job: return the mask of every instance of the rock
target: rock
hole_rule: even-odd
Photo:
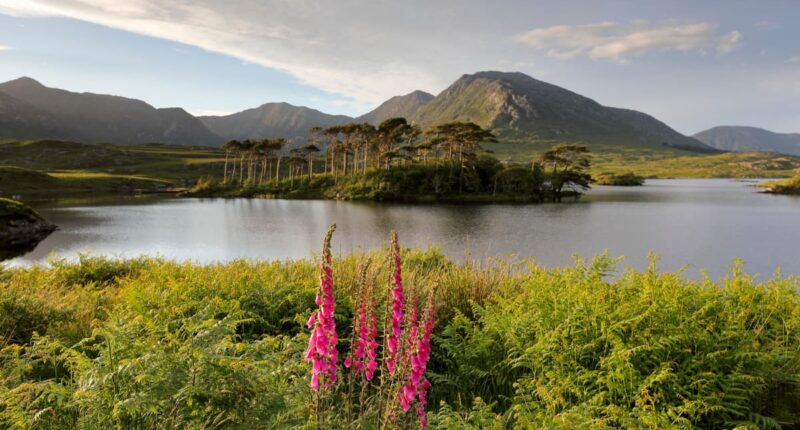
[[[37,245],[54,231],[57,227],[45,221],[39,214],[29,207],[15,200],[0,198],[0,260],[12,258],[33,250]]]

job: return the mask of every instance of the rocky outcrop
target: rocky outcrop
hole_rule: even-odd
[[[41,216],[28,206],[14,200],[0,198],[0,260],[9,259],[33,250],[37,245],[54,231],[57,227],[45,221]]]

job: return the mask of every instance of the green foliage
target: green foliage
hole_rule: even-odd
[[[777,194],[800,195],[800,175],[795,177],[787,180],[781,181],[775,181],[769,182],[762,184],[766,192],[770,193]]]
[[[599,185],[622,186],[640,186],[644,184],[645,178],[637,175],[632,172],[618,174],[605,172],[592,178],[594,182]]]
[[[329,174],[316,174],[311,177],[306,176],[258,185],[247,183],[241,186],[203,180],[188,193],[194,196],[227,196],[234,197],[279,196],[285,198],[403,201],[477,201],[540,201],[553,200],[556,196],[550,180],[556,176],[544,171],[537,163],[526,167],[515,165],[505,167],[495,158],[489,155],[477,156],[472,169],[463,169],[453,164],[405,165],[336,177]],[[581,183],[585,182],[582,172],[578,174],[579,178],[571,176],[570,171],[561,171],[556,174],[560,185],[572,184],[576,180]],[[558,192],[564,195],[577,195],[577,191],[571,189]]]
[[[404,275],[408,285],[435,285],[439,311],[428,372],[433,383],[429,395],[431,428],[612,428],[673,429],[793,428],[800,425],[800,279],[778,275],[765,281],[746,274],[738,264],[723,280],[688,280],[679,273],[661,273],[654,265],[644,272],[626,271],[617,275],[614,261],[603,256],[571,267],[545,269],[528,262],[497,261],[454,263],[434,249],[404,252]],[[76,262],[56,261],[50,267],[6,268],[0,277],[0,428],[98,429],[117,428],[312,428],[307,366],[302,355],[309,338],[303,324],[313,308],[319,273],[318,264],[310,260],[267,262],[241,260],[222,264],[201,265],[153,259],[111,260],[85,257]],[[368,255],[348,255],[334,260],[340,357],[346,356],[359,265]],[[383,251],[369,256],[375,261],[386,261],[388,254]],[[374,274],[378,280],[389,279],[385,270]],[[330,411],[342,411],[342,405],[333,403]]]

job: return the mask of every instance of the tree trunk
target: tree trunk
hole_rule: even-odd
[[[331,143],[330,150],[330,154],[331,172],[334,178],[336,177],[336,166],[335,149],[335,145],[334,147]]]
[[[224,168],[224,177],[223,182],[227,182],[228,166],[229,151],[228,153],[226,150],[226,154]]]

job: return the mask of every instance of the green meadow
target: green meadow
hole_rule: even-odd
[[[646,271],[621,270],[619,262],[604,256],[561,268],[543,268],[530,261],[450,261],[437,250],[403,250],[403,276],[407,294],[432,287],[437,310],[426,377],[431,381],[426,408],[430,427],[450,429],[574,428],[709,429],[794,428],[800,424],[800,279],[777,274],[765,279],[752,277],[737,263],[725,278],[693,280],[658,269],[655,260]],[[310,335],[306,325],[320,281],[318,261],[237,261],[206,265],[155,259],[114,260],[84,257],[78,262],[52,261],[50,267],[4,268],[0,280],[0,429],[206,428],[375,428],[367,421],[355,421],[344,413],[351,408],[343,389],[334,388],[324,410],[314,409],[315,395],[309,387],[310,369],[303,356]],[[340,256],[332,261],[340,360],[348,354],[357,294],[365,282],[374,285],[379,296],[388,291],[387,251]],[[400,413],[386,428],[419,428],[415,416]],[[374,264],[365,277],[361,265],[369,258]],[[387,315],[384,306],[377,306],[379,322]],[[349,372],[339,363],[344,382]]]

